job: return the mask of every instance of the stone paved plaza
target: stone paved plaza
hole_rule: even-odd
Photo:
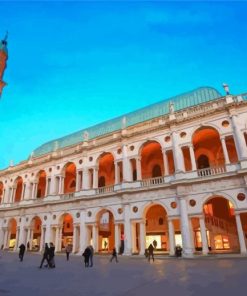
[[[56,269],[38,269],[42,257],[38,254],[25,254],[24,261],[19,262],[17,253],[1,252],[0,265],[0,295],[23,296],[30,296],[34,295],[38,296],[45,295],[59,296],[63,295],[80,296],[127,296],[182,295],[198,295],[202,296],[207,295],[234,295],[236,296],[245,294],[247,278],[247,258],[201,258],[193,259],[157,258],[154,263],[148,263],[146,259],[134,257],[119,257],[119,263],[109,263],[109,256],[94,256],[95,263],[93,268],[84,268],[81,256],[72,256],[69,262],[65,261],[65,255],[61,254],[56,256]]]

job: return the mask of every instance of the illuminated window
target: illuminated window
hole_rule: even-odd
[[[230,216],[234,216],[235,212],[234,213],[234,208],[233,204],[229,201],[228,200],[229,208],[229,212]]]

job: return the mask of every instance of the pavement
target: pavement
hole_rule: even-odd
[[[153,296],[155,295],[196,296],[212,295],[237,296],[246,294],[247,272],[247,257],[233,255],[202,257],[196,257],[196,259],[173,258],[157,256],[154,262],[148,262],[144,257],[134,256],[129,257],[123,256],[119,256],[119,263],[113,262],[109,263],[110,256],[94,256],[94,266],[90,268],[85,268],[81,256],[71,256],[69,261],[66,261],[65,254],[56,255],[56,269],[38,268],[41,260],[41,254],[26,253],[23,262],[19,261],[18,254],[13,252],[1,251],[0,266],[0,296],[42,296],[47,295],[58,296],[66,295],[73,296]]]

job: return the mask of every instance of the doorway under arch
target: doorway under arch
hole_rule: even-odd
[[[98,236],[98,251],[101,252],[106,253],[111,252],[115,245],[114,221],[114,217],[111,211],[104,209],[99,212],[97,216]]]
[[[221,196],[216,196],[211,198],[204,204],[203,209],[205,217],[205,223],[207,235],[207,239],[210,252],[217,253],[236,253],[240,252],[240,248],[237,229],[236,222],[234,207],[232,203],[227,199]]]

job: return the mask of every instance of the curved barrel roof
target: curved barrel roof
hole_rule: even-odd
[[[125,126],[127,127],[164,115],[169,113],[169,108],[171,100],[174,104],[174,110],[175,112],[191,106],[197,105],[206,102],[219,98],[221,95],[217,90],[211,87],[201,87],[192,91],[181,94],[174,97],[169,98],[157,103],[148,106],[124,115],[104,122],[79,131],[74,133],[52,141],[46,143],[34,150],[32,156],[35,157],[51,152],[57,149],[62,148],[79,143],[83,142],[83,135],[85,132],[88,133],[88,138],[89,140],[121,129],[123,123],[123,118],[125,118]]]

